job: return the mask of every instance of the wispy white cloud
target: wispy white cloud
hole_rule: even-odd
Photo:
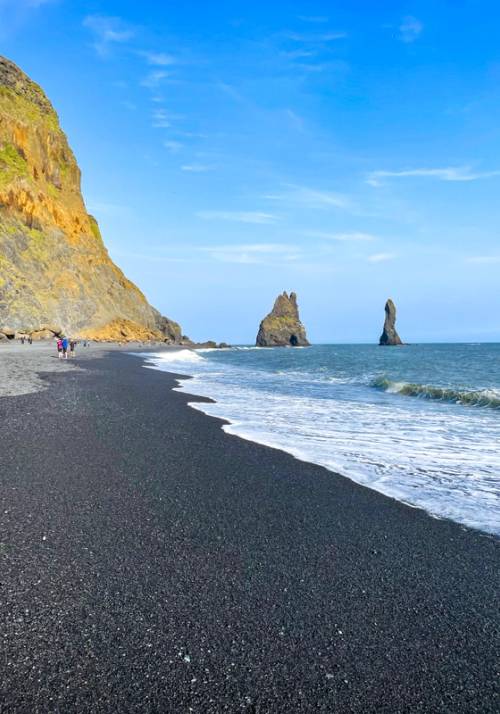
[[[202,173],[207,172],[213,170],[214,167],[206,164],[196,163],[190,164],[185,164],[181,166],[181,170],[187,172],[198,173]]]
[[[247,104],[248,100],[233,86],[224,82],[217,82],[215,85],[216,88],[232,98],[235,102],[242,104]]]
[[[173,121],[180,119],[180,115],[174,114],[168,111],[164,108],[161,107],[154,110],[152,114],[152,126],[155,128],[167,128],[171,127]]]
[[[180,136],[187,138],[205,139],[209,136],[208,135],[201,132],[197,132],[181,130],[180,129],[175,132]]]
[[[122,205],[90,199],[88,202],[87,207],[89,212],[98,216],[121,217],[130,215],[131,210],[129,206]]]
[[[106,56],[114,44],[119,44],[124,43],[131,39],[135,34],[135,30],[124,22],[121,18],[97,15],[87,15],[83,21],[83,25],[92,32],[94,39],[94,47],[97,53],[101,56]]]
[[[146,59],[147,63],[153,66],[169,66],[173,65],[177,63],[177,59],[172,55],[162,52],[158,52],[142,51],[140,54]]]
[[[208,247],[207,250],[225,250],[229,252],[236,252],[242,250],[249,252],[258,253],[273,254],[285,252],[295,252],[301,248],[292,244],[276,243],[253,243],[251,244],[230,244]]]
[[[474,264],[500,264],[500,255],[484,255],[482,256],[471,256],[466,258],[466,262]]]
[[[347,33],[342,31],[300,32],[288,30],[277,34],[275,40],[280,45],[279,54],[280,58],[295,78],[301,81],[307,81],[308,76],[313,77],[322,73],[328,74],[336,78],[344,75],[351,69],[346,61],[337,59],[333,54],[336,42],[347,37]]]
[[[204,249],[208,252],[213,259],[222,262],[242,264],[258,264],[262,265],[296,261],[300,256],[301,252],[299,247],[287,244],[271,243],[258,243],[254,244],[233,244],[208,247]]]
[[[258,211],[226,211],[209,210],[205,211],[200,211],[196,213],[196,216],[204,220],[217,220],[253,224],[273,224],[280,220],[280,217],[274,214]]]
[[[372,263],[377,263],[390,261],[396,258],[396,254],[392,253],[379,253],[368,256],[367,260]]]
[[[402,21],[399,27],[400,38],[403,43],[412,43],[419,37],[423,30],[424,26],[422,22],[413,16],[406,16]]]
[[[334,233],[318,231],[308,231],[305,235],[312,237],[331,241],[348,242],[369,242],[377,240],[377,236],[369,233],[356,231],[352,232],[346,232]]]
[[[286,185],[285,191],[273,194],[268,194],[263,197],[269,200],[285,201],[303,205],[312,208],[321,208],[325,209],[332,208],[336,208],[347,209],[352,207],[352,200],[347,195],[337,192],[314,189],[305,186],[293,185]]]
[[[291,60],[304,59],[313,57],[317,56],[318,52],[316,50],[301,48],[289,51],[284,51],[280,54],[287,59]]]
[[[371,172],[367,175],[366,182],[371,185],[376,187],[383,184],[384,179],[391,178],[418,177],[429,178],[433,178],[444,181],[457,182],[464,182],[493,177],[500,175],[500,170],[481,172],[474,171],[468,166],[460,167],[432,168],[421,168],[392,171],[380,170]]]
[[[301,132],[304,131],[305,123],[304,119],[293,110],[289,108],[285,110],[285,114],[291,126],[295,129]]]
[[[164,146],[169,152],[173,153],[177,153],[181,151],[183,147],[183,145],[181,142],[173,140],[167,140],[165,141],[164,142]]]
[[[300,70],[307,73],[316,74],[328,72],[330,73],[334,72],[338,74],[341,73],[345,73],[349,71],[349,66],[346,62],[335,60],[336,61],[316,62],[296,62],[294,66],[296,70]]]
[[[158,109],[153,112],[152,119],[152,126],[155,128],[168,128],[171,126],[171,122],[170,117],[167,112],[163,109]]]
[[[286,32],[284,36],[287,39],[296,42],[315,44],[318,43],[325,43],[346,38],[348,33],[341,31],[329,31],[331,32],[317,33]]]
[[[149,89],[156,89],[162,82],[162,81],[170,76],[170,73],[164,70],[154,70],[147,75],[141,82],[141,86],[143,86]]]

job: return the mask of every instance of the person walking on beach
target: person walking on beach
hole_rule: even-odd
[[[60,360],[62,357],[62,351],[63,347],[62,346],[62,342],[63,342],[61,338],[58,338],[57,341],[57,346],[58,356]]]
[[[73,358],[76,356],[76,351],[75,353],[77,343],[75,340],[71,339],[69,344],[70,350],[70,357]]]
[[[68,358],[68,341],[67,337],[63,337],[62,342],[62,346],[63,358],[67,360]]]

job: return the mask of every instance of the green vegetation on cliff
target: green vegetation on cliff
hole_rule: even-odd
[[[0,149],[0,185],[5,186],[12,182],[15,178],[29,178],[28,164],[25,158],[16,146],[11,143],[5,143]]]
[[[58,118],[56,113],[42,91],[35,83],[28,80],[28,82],[18,83],[13,87],[4,85],[0,86],[0,112],[20,121],[32,125],[37,124],[41,124],[48,129],[56,132],[60,131]]]

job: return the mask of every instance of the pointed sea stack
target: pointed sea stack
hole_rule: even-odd
[[[256,345],[262,347],[287,346],[307,346],[310,344],[307,339],[305,329],[299,318],[299,314],[296,295],[293,291],[290,295],[284,292],[276,298],[272,311],[261,321],[256,341]]]
[[[404,345],[398,334],[395,327],[396,319],[396,308],[392,300],[388,299],[385,306],[385,319],[383,331],[379,343],[382,346],[395,346]]]

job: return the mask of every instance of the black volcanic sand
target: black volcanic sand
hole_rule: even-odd
[[[453,712],[498,712],[495,660],[498,653],[498,540],[427,515],[286,454],[223,433],[220,422],[186,406],[187,395],[171,391],[174,376],[143,368],[139,359],[118,353],[85,363],[86,370],[48,375],[49,391],[0,400],[1,477],[0,532],[1,627],[0,712]]]

